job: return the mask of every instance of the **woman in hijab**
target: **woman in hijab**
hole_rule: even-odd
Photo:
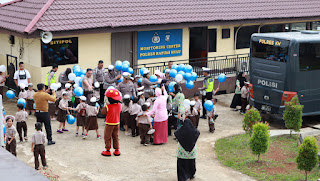
[[[195,160],[197,156],[197,152],[196,143],[200,133],[193,125],[190,119],[186,119],[181,127],[175,131],[175,135],[178,141],[177,150],[177,171],[178,181],[186,181],[186,180],[194,178],[196,171],[196,165]]]
[[[160,88],[156,88],[155,91],[156,97],[157,97],[155,101],[151,111],[148,114],[149,117],[155,113],[154,122],[154,126],[155,132],[153,135],[153,143],[156,144],[160,144],[167,143],[168,135],[168,122],[167,105],[167,101],[168,95],[166,91],[164,86],[162,86],[160,90]]]
[[[179,127],[181,123],[181,121],[185,118],[183,118],[185,113],[185,109],[184,104],[185,97],[183,93],[182,92],[181,85],[180,87],[179,83],[176,83],[174,86],[174,93],[169,93],[173,96],[171,97],[174,97],[172,101],[172,107],[176,109],[178,115],[177,118],[178,118],[177,125]]]
[[[234,95],[232,102],[230,106],[230,108],[233,108],[235,112],[236,111],[238,110],[237,107],[237,106],[241,106],[242,105],[241,100],[241,89],[244,85],[244,82],[246,82],[245,73],[243,72],[239,72],[236,82],[235,94]]]

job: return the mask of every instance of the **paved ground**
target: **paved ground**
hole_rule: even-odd
[[[59,134],[54,131],[53,138],[57,145],[46,146],[47,161],[50,169],[56,174],[60,175],[60,180],[96,180],[100,181],[105,180],[132,180],[147,181],[151,180],[164,181],[172,181],[176,180],[176,142],[173,137],[169,137],[169,142],[163,145],[146,147],[139,144],[139,138],[135,138],[124,136],[124,132],[120,132],[120,138],[121,156],[117,157],[113,156],[109,158],[101,156],[100,153],[104,148],[104,141],[95,139],[95,133],[90,131],[88,140],[83,140],[79,137],[75,137],[75,125],[66,125],[70,132]],[[197,144],[199,155],[196,162],[197,166],[196,181],[203,181],[241,180],[245,181],[254,179],[224,166],[218,161],[214,151],[214,146],[215,140],[232,135],[243,133],[241,125],[242,117],[238,112],[234,112],[230,110],[229,105],[233,95],[221,95],[216,97],[219,99],[217,106],[219,117],[216,123],[216,132],[213,134],[208,133],[208,126],[206,120],[200,120],[199,130],[201,134]],[[33,155],[31,151],[31,142],[18,144],[17,149],[18,158],[25,162],[34,168]],[[29,139],[34,131],[35,117],[31,115],[28,124]],[[15,113],[15,104],[6,102],[4,105],[6,110],[7,115]],[[99,131],[103,134],[103,120],[99,119]],[[58,126],[58,121],[52,121],[52,127],[55,131]]]

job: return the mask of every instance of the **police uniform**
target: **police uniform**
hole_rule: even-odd
[[[99,69],[97,66],[93,71],[93,82],[99,82],[100,85],[99,90],[100,97],[99,102],[102,103],[104,102],[104,96],[105,90],[103,85],[104,85],[105,74],[104,69],[104,68]]]
[[[123,94],[121,95],[125,95],[127,94],[131,96],[129,97],[135,97],[136,95],[134,88],[134,83],[133,85],[132,81],[130,81],[126,83],[125,82],[121,82],[118,86],[118,90]]]
[[[203,87],[200,89],[203,91],[202,98],[202,107],[204,107],[205,100],[212,100],[214,88],[214,78],[213,78],[209,75],[205,77],[203,81]],[[203,116],[206,116],[207,111],[205,110],[207,109],[203,109]],[[203,70],[209,72],[209,69],[205,69]]]
[[[59,81],[61,84],[61,88],[64,89],[65,88],[65,84],[69,82],[68,76],[66,75],[66,71],[65,71],[61,73],[60,73],[59,77]]]
[[[49,88],[52,83],[55,83],[55,71],[51,70],[51,71],[47,73],[45,81],[45,84],[46,88]]]
[[[103,87],[104,89],[108,89],[109,86],[113,86],[114,88],[116,86],[117,78],[117,73],[115,72],[114,71],[112,75],[109,71],[108,73],[105,73],[104,85]]]
[[[84,76],[82,82],[82,86],[84,90],[84,95],[87,99],[87,103],[89,103],[93,93],[93,87],[91,91],[89,91],[89,87],[83,82],[86,81],[87,81],[89,85],[93,86],[92,85],[93,83],[91,78],[89,78],[86,76]]]

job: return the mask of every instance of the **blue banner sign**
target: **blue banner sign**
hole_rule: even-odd
[[[182,54],[182,36],[183,30],[181,29],[176,29],[172,30],[166,30],[148,31],[144,31],[138,32],[138,52],[137,50],[138,56],[137,54],[138,59],[144,59],[157,58],[166,57],[181,56]]]

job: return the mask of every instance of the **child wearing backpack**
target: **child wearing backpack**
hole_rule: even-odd
[[[78,133],[80,125],[82,128],[82,137],[85,136],[84,130],[85,130],[86,113],[86,109],[88,105],[86,103],[86,97],[84,96],[80,96],[80,102],[77,106],[76,108],[70,108],[70,110],[77,111],[77,115],[76,119],[77,121],[76,126],[77,124],[76,131],[76,135],[74,136],[78,137]]]

